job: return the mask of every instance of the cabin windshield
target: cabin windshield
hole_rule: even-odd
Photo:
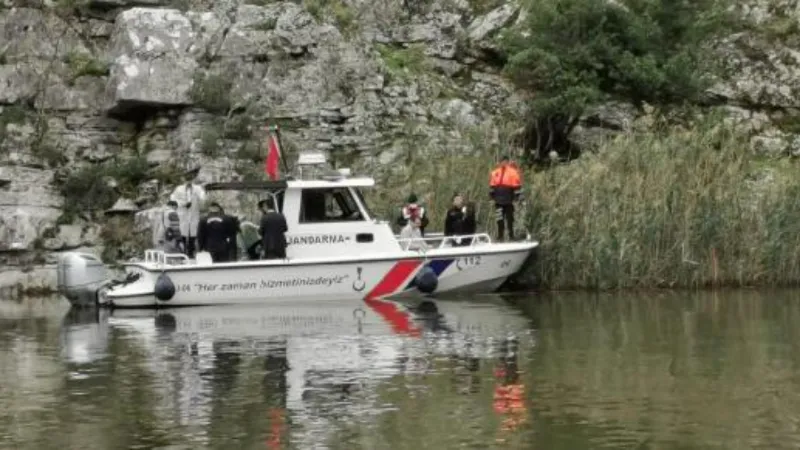
[[[336,222],[353,221],[361,221],[365,220],[350,190],[345,187],[340,187],[336,188],[308,188],[302,190],[301,207],[299,221],[301,223]]]
[[[370,218],[375,218],[375,217],[368,204],[360,188],[352,188],[366,213]]]

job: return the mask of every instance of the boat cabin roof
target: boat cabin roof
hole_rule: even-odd
[[[206,191],[269,191],[280,190],[289,188],[308,189],[338,187],[371,187],[375,185],[374,179],[367,177],[333,177],[329,179],[314,179],[306,180],[284,179],[272,181],[247,181],[217,182],[207,183],[204,187]]]

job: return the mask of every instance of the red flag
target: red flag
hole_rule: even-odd
[[[269,176],[270,180],[278,180],[278,166],[280,158],[280,148],[276,136],[270,132],[268,143],[268,151],[265,163],[265,173]]]

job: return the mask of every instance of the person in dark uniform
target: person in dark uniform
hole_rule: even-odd
[[[200,222],[198,228],[198,247],[200,251],[205,251],[209,252],[214,262],[228,262],[230,259],[229,240],[231,225],[230,221],[225,214],[221,206],[215,202],[209,204],[209,213]]]
[[[454,194],[452,201],[452,205],[448,210],[446,214],[444,226],[444,235],[448,237],[453,236],[459,236],[463,234],[463,227],[465,208],[463,204],[463,197],[459,194]],[[454,245],[460,245],[460,239],[459,242],[453,241]]]
[[[447,212],[444,228],[444,236],[464,236],[474,234],[476,226],[474,206],[465,206],[462,194],[455,194],[453,198],[453,203],[451,207]],[[459,238],[453,240],[453,246],[467,246],[471,244],[472,238]]]
[[[262,250],[264,259],[282,259],[286,258],[286,252],[287,242],[285,234],[288,230],[287,223],[284,216],[280,212],[276,211],[272,198],[268,198],[259,202],[258,206],[262,210],[263,214],[261,218],[259,230],[262,237]]]
[[[233,215],[223,214],[226,225],[226,228],[228,232],[227,241],[228,241],[229,261],[238,261],[239,257],[239,251],[237,237],[241,230],[240,227],[240,222],[239,218]]]
[[[471,201],[467,201],[464,210],[464,217],[462,225],[462,230],[463,234],[468,236],[476,234],[477,230],[476,211],[475,202]],[[463,245],[470,245],[473,238],[464,238],[462,241]]]

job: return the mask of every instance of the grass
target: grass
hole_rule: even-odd
[[[604,146],[601,157],[589,158],[531,177],[528,225],[542,241],[541,263],[535,275],[544,286],[555,288],[581,287],[602,289],[615,288],[732,286],[794,284],[800,279],[800,236],[792,229],[800,218],[800,181],[789,171],[771,167],[753,154],[745,137],[713,122],[706,122],[691,130],[672,130],[668,133],[641,133],[622,136]]]
[[[800,184],[796,162],[767,160],[752,154],[747,138],[711,120],[687,129],[674,128],[626,134],[603,144],[597,155],[587,155],[574,162],[535,173],[524,171],[527,197],[517,216],[520,227],[526,226],[541,243],[538,261],[529,274],[541,287],[551,289],[609,289],[665,287],[696,288],[713,286],[800,285]],[[462,191],[479,204],[479,222],[494,227],[490,220],[491,205],[488,199],[487,177],[498,150],[490,147],[471,156],[451,154],[412,163],[406,177],[391,178],[384,193],[373,194],[379,212],[391,220],[411,189],[426,199],[431,213],[431,230],[440,228],[452,191]]]
[[[401,79],[405,79],[426,71],[428,67],[427,61],[424,52],[424,46],[416,44],[412,44],[407,47],[401,47],[379,44],[377,49],[386,65],[387,70],[391,76]]]
[[[110,65],[89,55],[81,52],[71,51],[65,56],[64,61],[68,66],[70,70],[70,77],[67,81],[71,85],[80,77],[84,76],[101,77],[108,76],[110,72]]]
[[[303,0],[302,3],[307,12],[318,21],[322,22],[327,14],[331,16],[340,31],[346,34],[354,33],[358,27],[356,10],[340,0]]]

